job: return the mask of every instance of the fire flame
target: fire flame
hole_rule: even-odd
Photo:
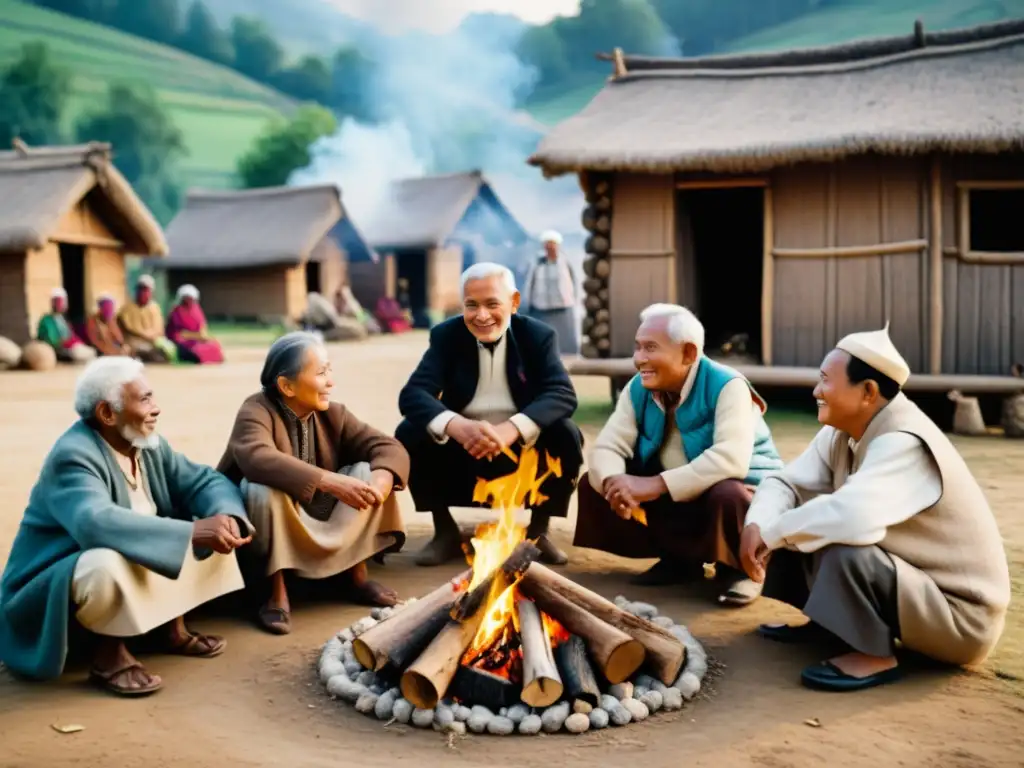
[[[535,447],[523,447],[514,472],[492,480],[477,479],[472,500],[502,510],[498,521],[479,525],[472,540],[472,555],[467,558],[473,570],[469,590],[474,589],[499,567],[525,538],[526,528],[515,521],[516,509],[538,505],[548,498],[540,492],[541,485],[551,476],[562,477],[561,461],[545,452],[546,470],[541,474],[539,466],[539,455]],[[512,647],[512,633],[518,634],[515,607],[515,585],[498,594],[488,595],[486,611],[476,634],[462,658],[461,664],[472,665],[480,660],[492,646]],[[492,673],[510,677],[510,662],[522,652],[516,646],[506,662],[497,669],[488,668]]]

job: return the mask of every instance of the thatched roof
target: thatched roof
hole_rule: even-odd
[[[426,249],[443,245],[456,228],[474,201],[480,198],[507,220],[516,221],[478,169],[470,172],[405,179],[392,184],[386,201],[379,206],[377,213],[364,230],[369,241],[377,251],[411,249]]]
[[[0,152],[0,253],[20,252],[43,247],[65,214],[87,196],[96,213],[109,225],[131,254],[161,256],[167,253],[167,244],[162,229],[146,206],[137,196],[128,182],[112,164],[109,144],[94,143],[74,146],[31,148],[19,142],[14,150]]]
[[[166,268],[186,268],[214,270],[301,263],[308,259],[314,248],[344,215],[339,189],[332,184],[300,187],[273,187],[227,191],[191,190],[181,210],[168,227],[169,255],[164,261]]]
[[[1024,19],[928,35],[919,27],[911,35],[808,50],[681,59],[624,56],[625,73],[613,78],[581,112],[558,125],[543,139],[530,161],[550,174],[587,170],[750,172],[802,161],[829,161],[859,153],[907,154],[939,151],[993,153],[1024,148]]]

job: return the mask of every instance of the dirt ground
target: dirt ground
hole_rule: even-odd
[[[996,657],[983,669],[971,672],[922,670],[898,684],[854,695],[813,693],[799,686],[799,670],[822,655],[822,650],[789,648],[761,640],[751,633],[760,621],[795,617],[791,610],[766,599],[742,611],[716,609],[711,588],[684,591],[630,588],[627,576],[648,565],[573,549],[570,570],[577,579],[609,597],[620,594],[657,603],[662,612],[688,624],[723,666],[706,696],[677,713],[663,713],[644,723],[575,737],[564,735],[529,738],[471,736],[451,746],[436,732],[383,725],[325,697],[310,667],[321,643],[365,613],[365,609],[323,600],[295,606],[293,634],[279,638],[259,632],[242,615],[201,615],[192,624],[229,637],[228,653],[214,660],[143,657],[165,680],[165,690],[145,700],[119,700],[86,686],[84,668],[74,668],[57,684],[25,684],[0,671],[0,766],[122,765],[127,766],[379,766],[413,758],[419,766],[584,765],[804,766],[1024,766],[1024,611],[1019,604],[1024,580],[1024,522],[1019,503],[1024,493],[1024,443],[991,438],[957,441],[994,505],[1013,565],[1016,603]],[[0,468],[0,563],[6,558],[34,479],[53,440],[72,422],[73,369],[46,374],[0,373],[0,440],[5,447]],[[176,448],[200,461],[216,463],[240,400],[255,389],[262,357],[260,348],[229,348],[229,363],[222,367],[151,369],[151,379],[163,409],[162,430]],[[424,347],[425,336],[414,335],[332,348],[337,396],[364,419],[388,431],[398,423],[396,393]],[[424,594],[456,569],[416,569],[407,553],[421,546],[430,528],[401,493],[411,535],[405,551],[375,573],[405,596]],[[786,458],[795,455],[813,433],[813,425],[788,421],[776,426],[776,438]],[[607,398],[607,382],[585,377],[576,382],[583,402]],[[82,732],[61,735],[51,726],[84,725]],[[572,516],[556,533],[568,545]]]

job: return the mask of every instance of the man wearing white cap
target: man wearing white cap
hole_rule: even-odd
[[[540,236],[545,250],[528,271],[521,300],[528,308],[527,313],[556,330],[560,354],[577,354],[579,349],[577,314],[579,288],[574,271],[559,249],[564,239],[557,231],[546,231]]]
[[[831,690],[858,690],[896,679],[901,671],[895,656],[896,640],[905,648],[952,665],[976,665],[989,655],[1002,633],[1010,594],[1008,567],[1000,533],[983,492],[947,436],[901,392],[911,370],[893,344],[886,329],[848,335],[824,358],[815,392],[821,429],[806,451],[779,473],[763,480],[749,510],[741,542],[741,560],[752,579],[764,582],[763,594],[799,607],[811,622],[800,626],[762,625],[758,631],[768,638],[791,643],[804,639],[838,637],[850,651],[803,670],[802,679],[807,686]]]
[[[88,362],[96,357],[96,350],[88,346],[75,332],[68,322],[66,315],[68,308],[68,295],[64,288],[58,287],[51,291],[51,312],[40,318],[37,330],[37,339],[51,346],[54,350],[58,360],[74,363]]]
[[[153,298],[155,283],[151,275],[141,275],[136,282],[135,301],[126,303],[118,314],[117,320],[124,333],[124,339],[138,357],[147,363],[165,363],[176,360],[176,349],[174,344],[165,337],[165,323],[159,306]]]

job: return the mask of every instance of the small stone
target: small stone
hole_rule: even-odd
[[[471,709],[471,714],[483,717],[493,717],[494,713],[488,708],[484,706],[480,705],[474,705]]]
[[[346,674],[353,679],[357,679],[364,670],[362,666],[356,661],[353,660],[344,662],[343,666]]]
[[[611,694],[602,694],[600,704],[601,708],[611,713],[616,707],[620,706],[620,700]]]
[[[453,733],[460,736],[464,736],[466,733],[466,722],[454,721],[443,728],[443,732]]]
[[[685,646],[691,643],[693,639],[689,631],[683,625],[675,625],[669,629],[670,633],[674,636]]]
[[[573,714],[581,714],[588,715],[592,712],[594,708],[590,703],[583,700],[578,699],[573,702]]]
[[[343,664],[339,659],[333,658],[327,658],[322,660],[319,666],[319,678],[324,685],[334,676],[338,675],[347,674]]]
[[[376,682],[376,676],[374,672],[369,670],[365,670],[360,673],[356,679],[357,682],[368,687],[372,685]]]
[[[635,686],[644,688],[649,690],[653,688],[656,682],[654,678],[646,674],[640,674],[633,681]]]
[[[336,657],[340,656],[344,644],[342,640],[335,636],[328,640],[324,645],[322,649],[321,659],[328,657]]]
[[[631,722],[632,717],[629,711],[620,703],[616,708],[609,712],[609,718],[612,724],[618,726],[623,726]]]
[[[379,699],[379,696],[368,691],[360,696],[356,702],[355,706],[356,710],[362,713],[367,714],[375,711],[376,705]]]
[[[656,616],[651,620],[655,625],[665,629],[670,629],[675,624],[671,618],[663,616]]]
[[[663,706],[663,697],[661,693],[651,690],[639,698],[639,701],[645,705],[651,714],[652,714],[660,710]]]
[[[707,660],[705,655],[698,655],[694,654],[688,657],[685,671],[695,676],[698,680],[702,680],[706,674],[707,670]]]
[[[446,707],[452,709],[456,706],[456,702],[450,698],[443,698],[439,703],[440,706]]]
[[[665,684],[656,679],[650,687],[651,691],[656,691],[664,695],[668,688]]]
[[[434,716],[434,709],[426,709],[416,708],[412,711],[411,720],[412,724],[417,727],[424,728],[430,727],[433,722]]]
[[[380,720],[388,720],[392,717],[395,704],[398,697],[394,695],[390,691],[384,693],[378,699],[374,711],[375,716]]]
[[[700,679],[690,672],[684,672],[675,683],[675,687],[679,690],[684,700],[689,701],[695,696],[700,689],[701,685]]]
[[[493,714],[484,715],[473,713],[467,722],[468,729],[476,733],[482,733],[486,730],[489,723],[494,717]]]
[[[518,726],[518,733],[525,735],[534,735],[540,732],[542,725],[542,718],[535,714],[530,714],[525,717]]]
[[[587,714],[579,713],[574,713],[565,720],[565,729],[571,733],[578,734],[589,730],[590,726],[590,720]]]
[[[676,711],[682,709],[684,700],[679,689],[670,686],[663,694],[663,708],[667,711]]]
[[[645,719],[649,714],[648,708],[640,701],[633,699],[629,699],[622,702],[622,706],[629,711],[633,721],[639,722]]]
[[[647,692],[648,694],[649,689],[645,687],[637,685],[634,688],[631,698],[638,700],[642,698]]]
[[[350,703],[355,703],[363,694],[367,693],[366,687],[352,680],[345,675],[337,675],[329,680],[326,687],[327,693]]]
[[[603,709],[598,708],[592,711],[589,716],[589,720],[591,728],[598,730],[606,728],[609,723],[609,713]]]
[[[435,711],[434,722],[443,728],[455,722],[455,716],[452,709],[445,707],[438,707]]]
[[[569,715],[569,702],[561,702],[547,708],[541,715],[543,731],[550,733],[554,733],[559,731]]]
[[[509,718],[502,716],[498,716],[492,718],[487,725],[487,731],[494,735],[507,735],[512,733],[515,729],[515,725]]]
[[[379,622],[387,618],[390,614],[390,609],[383,607],[375,607],[370,612],[370,617]]]
[[[625,597],[621,595],[617,595],[614,599],[614,604],[621,609],[625,610],[625,609],[629,602]]]
[[[524,705],[515,705],[509,708],[506,715],[517,727],[529,714],[529,709]]]
[[[407,724],[410,722],[414,707],[411,702],[403,698],[399,698],[395,703],[393,709],[393,716],[399,723]]]
[[[507,707],[503,707],[498,710],[498,715],[502,717],[506,717],[507,715],[508,709]]]
[[[455,720],[459,722],[466,722],[472,714],[471,709],[468,707],[460,705],[456,705],[453,710]]]
[[[345,642],[351,643],[355,636],[355,635],[351,628],[346,628],[340,632],[337,636],[340,639]]]
[[[630,604],[628,611],[641,618],[650,620],[651,619],[658,615],[658,609],[652,604],[641,602],[635,602]]]
[[[352,625],[351,629],[354,636],[357,637],[364,632],[377,624],[379,622],[368,615]]]
[[[613,685],[609,688],[609,694],[613,696],[620,701],[632,698],[634,688],[634,684],[629,681]]]

